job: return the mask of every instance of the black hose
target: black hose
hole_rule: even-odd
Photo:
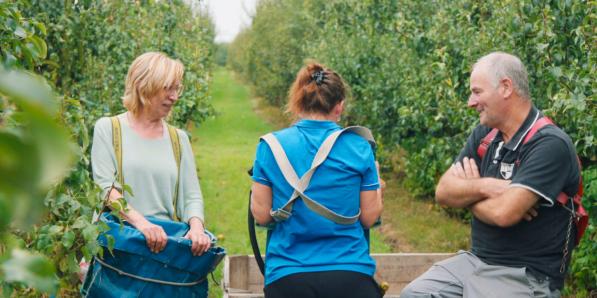
[[[251,209],[251,200],[252,190],[249,193],[248,219],[248,227],[250,240],[255,260],[259,268],[260,272],[264,275],[264,261],[261,255],[259,246],[256,235],[255,226],[255,220],[252,214]],[[249,171],[250,176],[252,173],[252,167]]]

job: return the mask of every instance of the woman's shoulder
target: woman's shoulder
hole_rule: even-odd
[[[356,145],[357,146],[370,146],[368,140],[364,137],[357,133],[353,131],[346,131],[339,137],[338,141]]]
[[[169,131],[168,134],[172,130],[176,131],[177,134],[179,139],[184,143],[182,144],[186,144],[190,145],[190,136],[188,132],[182,129],[168,123],[166,123],[166,127],[167,127]]]
[[[109,129],[111,130],[112,125],[110,116],[104,116],[100,118],[95,122],[95,131],[103,130],[107,130]]]
[[[264,142],[263,137],[266,135],[270,134],[270,133],[274,135],[278,141],[284,142],[283,140],[289,139],[293,139],[296,135],[298,132],[294,126],[289,126],[291,127],[284,128],[279,130],[273,131],[263,134],[260,138],[260,143]]]
[[[110,116],[103,116],[98,119],[95,124],[95,127],[98,128],[98,127],[103,128],[107,127],[111,128],[112,124],[112,118],[117,117],[121,122],[124,118],[125,116],[125,112],[121,114]]]

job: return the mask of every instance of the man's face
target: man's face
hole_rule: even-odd
[[[480,123],[486,126],[494,128],[496,127],[500,120],[502,115],[502,108],[505,103],[499,91],[500,87],[496,88],[494,86],[490,80],[490,77],[487,73],[484,65],[479,65],[474,68],[471,74],[470,81],[470,87],[471,93],[467,103],[468,107],[473,108],[479,113]]]

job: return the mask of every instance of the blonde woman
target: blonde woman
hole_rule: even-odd
[[[111,201],[124,197],[128,204],[128,209],[120,214],[145,236],[148,248],[155,253],[162,251],[167,243],[167,236],[163,228],[148,221],[146,216],[164,219],[178,219],[189,224],[190,230],[184,237],[192,241],[192,255],[201,255],[210,248],[210,239],[204,232],[204,224],[203,199],[196,172],[194,157],[188,136],[181,130],[169,130],[165,120],[181,94],[184,68],[181,62],[158,52],[148,52],[136,58],[131,65],[128,72],[123,103],[127,111],[112,118],[106,117],[99,119],[95,125],[91,155],[94,181],[103,189],[104,197]],[[177,164],[171,139],[171,131],[175,131],[178,136],[180,147],[180,167]],[[124,191],[118,180],[119,163],[124,184],[131,187],[133,194]],[[117,139],[121,139],[121,164],[117,160],[114,143]],[[121,138],[113,139],[113,128],[115,119],[120,127]]]

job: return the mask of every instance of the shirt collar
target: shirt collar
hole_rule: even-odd
[[[293,125],[299,127],[304,128],[314,128],[327,129],[340,128],[340,126],[336,123],[332,121],[326,120],[317,120],[305,119],[301,119]]]
[[[506,145],[505,143],[503,147],[511,151],[516,151],[519,147],[522,141],[527,134],[535,123],[541,116],[539,110],[533,105],[529,113],[521,126],[512,138]]]

